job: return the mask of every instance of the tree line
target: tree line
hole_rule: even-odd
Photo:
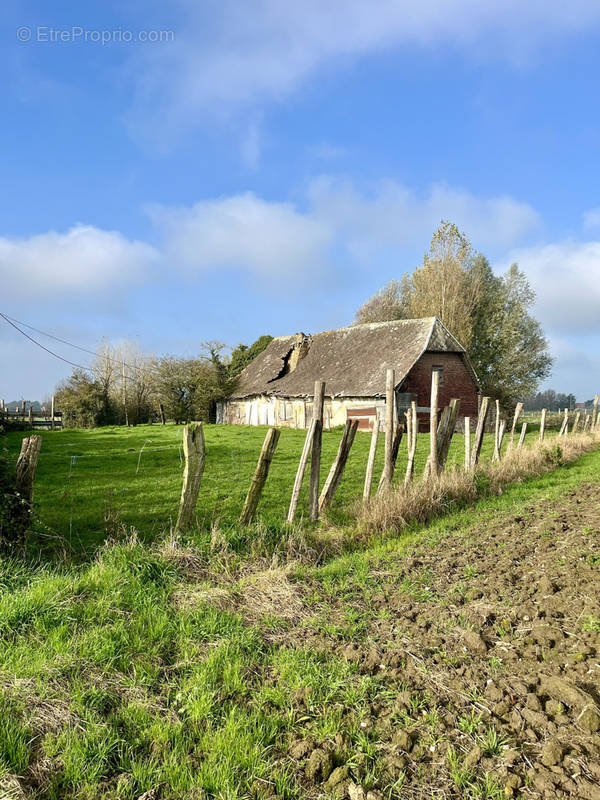
[[[161,404],[167,418],[178,423],[194,420],[215,421],[217,402],[232,393],[241,370],[268,345],[272,337],[264,334],[250,346],[240,344],[228,355],[222,343],[212,342],[205,343],[196,357],[188,358],[169,355],[157,356],[146,353],[134,343],[125,343],[118,346],[103,342],[88,370],[76,368],[69,378],[58,385],[55,394],[57,407],[62,411],[64,425],[70,427],[90,427],[126,424],[134,425],[159,420]]]
[[[552,361],[541,326],[530,312],[536,296],[522,271],[514,263],[504,275],[495,275],[486,256],[473,250],[470,240],[453,223],[442,221],[420,266],[398,279],[392,279],[363,304],[356,312],[356,321],[362,323],[437,316],[466,349],[480,381],[482,393],[500,401],[507,408],[536,391],[540,381],[550,374]]]

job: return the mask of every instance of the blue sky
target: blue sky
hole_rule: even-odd
[[[517,259],[537,292],[536,314],[545,327],[556,361],[549,385],[587,400],[600,387],[600,104],[598,100],[600,6],[591,0],[563,3],[526,0],[484,4],[471,0],[410,2],[339,0],[216,2],[35,2],[4,0],[0,36],[0,60],[3,76],[0,135],[0,311],[92,349],[100,338],[136,341],[147,350],[192,355],[205,340],[249,343],[264,333],[310,332],[348,324],[362,301],[390,279],[417,266],[441,218],[454,220],[500,272]],[[4,323],[0,329],[0,397],[32,399],[46,395],[70,368],[39,351]],[[56,344],[59,353],[76,361],[75,352]],[[139,41],[147,33],[164,41]]]

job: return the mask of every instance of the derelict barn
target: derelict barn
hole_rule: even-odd
[[[329,428],[344,424],[347,419],[358,418],[360,430],[371,429],[376,414],[385,425],[385,390],[387,369],[395,369],[397,414],[399,419],[413,399],[417,402],[421,430],[428,430],[432,370],[440,372],[439,407],[443,409],[453,397],[461,400],[461,416],[477,416],[479,383],[464,348],[436,317],[356,325],[312,335],[299,334],[275,338],[262,353],[242,371],[236,391],[217,407],[217,422],[252,425],[269,425],[305,428],[310,424],[315,380],[325,381],[324,427]]]

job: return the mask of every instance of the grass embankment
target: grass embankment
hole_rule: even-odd
[[[475,505],[365,551],[349,553],[322,566],[299,565],[288,570],[254,574],[251,562],[234,575],[224,543],[212,559],[204,559],[197,548],[169,540],[148,544],[135,541],[106,545],[89,565],[30,567],[15,559],[0,562],[0,680],[2,687],[0,722],[0,767],[5,795],[14,797],[95,799],[223,798],[323,796],[323,785],[310,786],[297,742],[328,743],[342,752],[348,778],[384,793],[373,797],[401,797],[404,777],[383,780],[383,729],[371,722],[375,708],[392,701],[398,691],[384,670],[364,671],[335,652],[340,642],[368,643],[370,625],[390,618],[390,610],[377,604],[383,574],[392,576],[394,594],[410,596],[417,603],[430,599],[429,575],[406,579],[397,558],[420,542],[433,547],[444,537],[457,541],[476,524],[482,529],[503,513],[522,514],[528,505],[548,507],[585,481],[597,481],[600,452],[591,452],[572,463],[512,487]],[[464,796],[500,797],[496,781],[481,775],[465,779]],[[410,710],[392,721],[398,727],[415,725]],[[309,638],[314,633],[331,645],[320,649]],[[441,712],[426,704],[429,722]],[[424,707],[417,702],[413,716],[420,717]],[[343,608],[336,617],[331,610],[342,601]]]
[[[146,541],[162,534],[176,519],[182,480],[181,427],[156,425],[131,428],[105,428],[90,430],[45,431],[38,467],[35,498],[38,540],[50,545],[66,543],[72,554],[88,554],[122,526],[135,528]],[[266,431],[265,427],[205,426],[206,464],[198,506],[198,541],[210,539],[210,529],[219,528],[231,545],[243,550],[248,540],[256,537],[255,529],[250,532],[236,525]],[[276,542],[285,529],[285,519],[305,432],[283,429],[259,508],[262,534]],[[362,494],[370,434],[358,432],[343,478],[328,516],[333,524],[344,525],[354,519],[354,503]],[[342,432],[334,429],[323,434],[322,482],[335,456]],[[422,473],[429,450],[429,436],[421,433],[417,449],[415,472],[417,477]],[[464,459],[464,436],[456,434],[453,441],[447,465],[462,464]],[[16,459],[24,433],[11,433],[1,440]],[[406,466],[406,444],[403,440],[396,470],[396,482],[402,482]],[[380,438],[373,484],[375,488],[383,465],[383,437]],[[493,436],[489,433],[484,440],[482,460],[489,460],[493,449]],[[307,483],[305,479],[298,510],[299,517],[307,513]],[[534,429],[527,435],[527,443],[534,442],[538,434]]]

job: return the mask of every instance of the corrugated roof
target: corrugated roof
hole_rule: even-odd
[[[240,398],[256,395],[271,395],[283,397],[313,396],[315,379],[326,381],[326,396],[353,397],[372,397],[384,395],[387,368],[393,368],[396,373],[396,385],[400,384],[423,353],[429,351],[462,353],[473,376],[477,380],[463,347],[436,317],[354,325],[311,335],[299,334],[273,339],[266,349],[242,371],[237,388],[231,397]],[[286,372],[293,350],[299,346],[304,353],[294,369]]]

